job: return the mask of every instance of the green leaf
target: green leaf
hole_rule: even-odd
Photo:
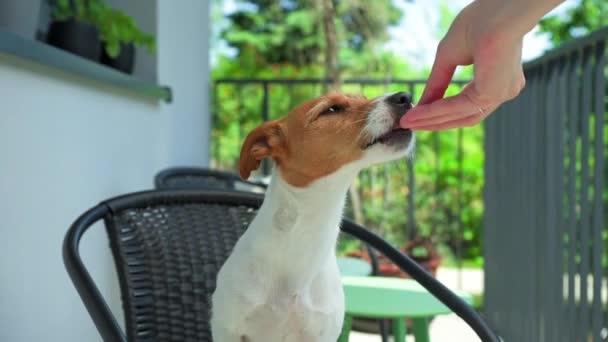
[[[604,1],[582,0],[578,6],[572,6],[562,14],[545,17],[539,22],[540,33],[544,34],[548,33],[552,43],[557,45],[581,35],[586,34],[608,24],[608,2]]]
[[[106,52],[110,57],[115,58],[119,55],[121,50],[120,45],[119,43],[115,41],[116,42],[107,42],[105,46]]]

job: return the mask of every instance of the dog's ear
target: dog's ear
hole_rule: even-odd
[[[267,157],[272,157],[276,162],[285,152],[285,133],[280,121],[276,120],[264,123],[255,129],[246,137],[241,150],[239,167],[240,169],[240,175],[244,180],[248,179],[252,171],[256,170],[259,166],[262,160]]]

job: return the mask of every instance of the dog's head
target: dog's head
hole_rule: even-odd
[[[326,95],[304,103],[296,108],[283,118],[265,123],[253,130],[247,137],[242,147],[240,159],[240,175],[247,180],[251,172],[259,167],[261,161],[268,157],[272,158],[287,182],[294,186],[303,187],[315,180],[328,175],[348,164],[356,164],[362,168],[377,163],[400,158],[411,152],[414,138],[412,131],[399,128],[399,118],[412,107],[411,98],[407,93],[400,92],[371,99],[363,97],[338,94]]]

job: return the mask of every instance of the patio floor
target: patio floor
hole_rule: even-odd
[[[432,342],[451,342],[455,341],[462,342],[479,342],[480,340],[476,335],[459,317],[453,314],[436,317],[430,325],[430,336]],[[462,273],[461,284],[461,289],[471,293],[477,294],[483,292],[483,271],[476,269],[464,269]],[[448,287],[457,289],[459,281],[457,270],[441,268],[438,271],[437,278]],[[355,332],[351,332],[349,342],[380,342],[381,338],[377,335]],[[414,342],[414,337],[408,334],[407,342]]]

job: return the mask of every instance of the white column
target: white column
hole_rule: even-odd
[[[169,120],[171,127],[169,131],[171,144],[169,148],[169,158],[170,166],[181,165],[194,165],[205,166],[209,165],[210,132],[209,59],[209,40],[210,36],[209,9],[209,2],[198,0],[158,0],[157,42],[158,46],[158,77],[161,84],[171,85],[174,96],[173,103],[163,106],[163,113],[170,116]]]

